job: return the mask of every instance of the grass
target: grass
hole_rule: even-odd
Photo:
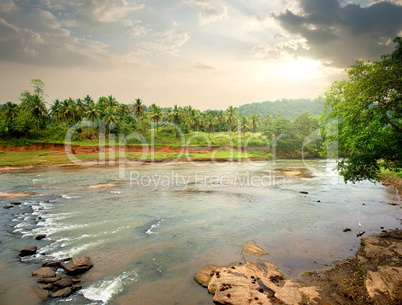
[[[37,151],[8,151],[0,152],[0,166],[24,166],[47,165],[57,165],[70,163],[72,162],[63,151],[39,150]],[[150,153],[143,155],[139,152],[128,152],[124,155],[129,159],[134,160],[158,160],[175,159],[179,157],[183,159],[211,160],[212,156],[216,160],[222,159],[223,160],[231,158],[235,159],[251,157],[264,158],[269,158],[271,154],[257,151],[252,151],[248,153],[240,152],[236,150],[221,150],[214,153],[208,152],[195,152],[179,154],[180,153],[154,152],[153,157]],[[74,156],[81,161],[95,161],[99,159],[99,154],[78,154]],[[106,163],[108,163],[109,158],[113,157],[116,161],[121,157],[117,151],[114,156],[109,154],[105,154]]]

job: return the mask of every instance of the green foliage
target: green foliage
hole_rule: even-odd
[[[252,103],[243,105],[238,107],[239,116],[244,116],[249,117],[254,114],[258,114],[261,118],[265,118],[268,115],[272,117],[278,115],[289,118],[290,120],[294,120],[300,113],[304,112],[308,112],[312,115],[315,116],[319,114],[323,111],[324,101],[315,99],[314,100],[306,99],[281,99],[283,100],[272,101],[268,101],[257,103]]]
[[[344,159],[338,163],[338,167],[346,182],[349,181],[354,182],[367,179],[373,181],[378,180],[378,174],[380,170],[379,161],[383,160],[386,167],[395,170],[402,168],[402,78],[402,38],[396,38],[397,48],[392,54],[382,56],[382,61],[374,62],[357,61],[354,65],[347,69],[349,79],[341,81],[334,82],[325,95],[325,106],[329,112],[323,117],[322,124],[328,124],[338,121],[338,133],[333,135],[327,135],[327,142],[336,140],[339,144],[339,153]]]

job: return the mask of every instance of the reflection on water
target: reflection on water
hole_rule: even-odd
[[[394,190],[366,182],[345,185],[327,163],[322,160],[308,160],[307,167],[300,160],[277,161],[275,166],[263,163],[214,166],[210,164],[181,164],[155,167],[147,165],[126,169],[125,178],[120,178],[117,167],[76,167],[21,170],[0,175],[0,192],[33,192],[37,194],[24,199],[22,204],[1,212],[0,250],[0,300],[0,304],[35,304],[40,302],[33,297],[29,287],[36,284],[30,275],[43,260],[85,255],[90,255],[95,265],[85,276],[84,289],[79,293],[68,298],[50,303],[83,304],[212,304],[211,296],[192,280],[194,273],[205,264],[226,264],[242,261],[241,250],[246,241],[253,240],[269,252],[268,259],[281,267],[281,271],[287,276],[297,277],[304,269],[318,269],[353,255],[361,240],[355,236],[360,222],[367,235],[379,232],[381,227],[392,228],[401,227],[401,209],[386,204],[397,200]],[[24,258],[22,263],[17,257],[19,249],[36,244],[39,249],[37,256]],[[88,188],[95,184],[115,184],[108,188]],[[37,234],[47,234],[46,238],[40,241],[33,239]],[[342,231],[346,226],[353,229],[347,234]]]

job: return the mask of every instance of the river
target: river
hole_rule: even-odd
[[[394,189],[366,182],[346,185],[332,169],[334,163],[323,160],[280,160],[273,162],[208,164],[192,163],[128,167],[123,170],[115,166],[91,167],[78,166],[25,169],[3,172],[0,176],[0,193],[17,192],[30,192],[35,193],[22,199],[4,199],[2,205],[14,201],[23,202],[11,209],[2,209],[0,221],[0,304],[37,304],[30,288],[36,284],[31,274],[44,260],[89,255],[95,266],[86,274],[81,291],[65,299],[51,300],[48,304],[212,304],[212,296],[193,281],[193,274],[205,264],[227,265],[233,262],[242,262],[241,249],[247,241],[253,240],[269,253],[266,258],[280,267],[286,277],[298,277],[302,271],[310,269],[318,270],[354,255],[361,241],[355,236],[360,229],[366,231],[365,235],[377,233],[382,229],[401,228],[402,209],[387,204],[398,200]],[[20,249],[32,245],[38,245],[38,255],[21,260],[17,257]],[[46,234],[48,238],[38,241],[33,238],[38,234]],[[111,184],[104,188],[90,188],[100,184]],[[345,227],[352,228],[351,232],[342,232]]]

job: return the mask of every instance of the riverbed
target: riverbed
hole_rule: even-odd
[[[194,273],[205,264],[227,265],[231,262],[243,262],[241,251],[246,242],[252,240],[269,253],[265,258],[279,266],[282,273],[288,278],[297,277],[305,270],[319,270],[354,255],[360,243],[357,233],[363,229],[366,235],[380,232],[382,226],[386,229],[401,228],[401,208],[388,204],[399,202],[394,189],[370,183],[346,184],[333,170],[334,162],[325,160],[278,160],[274,162],[151,164],[121,168],[117,166],[78,166],[26,169],[4,172],[0,175],[0,193],[32,193],[26,197],[14,199],[4,199],[2,205],[17,201],[22,203],[8,210],[2,209],[0,221],[0,304],[37,304],[30,289],[35,283],[30,274],[45,260],[89,255],[95,265],[85,276],[82,290],[66,299],[50,300],[50,304],[212,304],[212,299],[205,290],[193,281]],[[38,254],[21,260],[17,257],[20,249],[32,245],[38,245]],[[44,240],[33,239],[39,234],[47,234]],[[345,227],[351,228],[352,232],[342,232]]]

